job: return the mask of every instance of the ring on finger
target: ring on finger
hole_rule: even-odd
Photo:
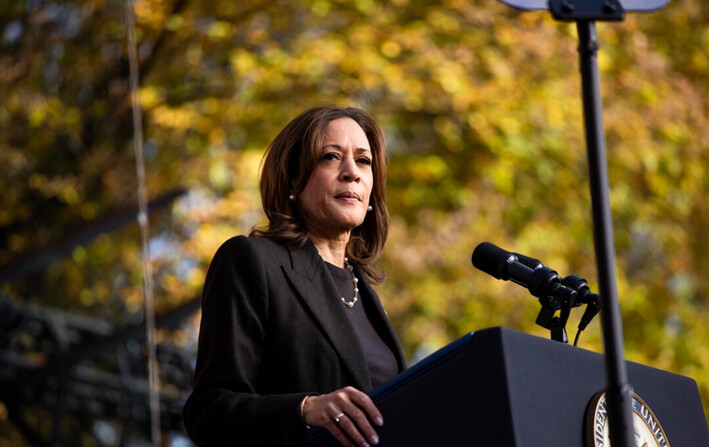
[[[340,419],[346,415],[342,412],[341,412],[333,418],[336,423],[339,423]]]

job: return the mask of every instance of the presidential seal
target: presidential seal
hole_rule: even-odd
[[[634,392],[632,398],[633,419],[635,446],[640,447],[670,447],[668,440],[659,422],[654,414],[641,398]],[[601,391],[594,396],[589,405],[586,420],[586,447],[610,447],[608,416],[605,391]]]

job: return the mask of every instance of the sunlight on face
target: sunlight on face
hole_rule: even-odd
[[[303,216],[310,232],[328,238],[336,238],[344,234],[348,235],[351,230],[362,223],[366,215],[373,184],[373,175],[372,171],[373,155],[365,131],[351,118],[340,118],[329,122],[319,160],[305,187],[298,197],[300,211]]]

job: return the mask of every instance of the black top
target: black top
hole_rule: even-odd
[[[386,344],[373,326],[369,316],[371,305],[359,294],[357,302],[349,309],[342,301],[342,297],[350,303],[354,297],[354,287],[352,275],[348,269],[338,267],[326,262],[328,269],[341,296],[332,298],[338,300],[345,309],[359,339],[366,361],[369,370],[373,388],[377,387],[398,374],[398,364],[392,351]]]

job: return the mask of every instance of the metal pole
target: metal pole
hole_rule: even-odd
[[[133,0],[126,0],[126,26],[128,34],[128,45],[130,76],[130,87],[132,108],[134,145],[136,156],[136,170],[139,211],[137,217],[141,233],[145,321],[148,358],[149,400],[152,446],[158,447],[162,445],[161,430],[159,380],[156,340],[156,333],[154,307],[154,293],[152,279],[152,269],[150,263],[148,205],[143,140],[142,111],[140,104],[138,91],[139,87],[139,72],[137,52],[135,17],[134,4]]]
[[[616,272],[614,242],[611,211],[609,197],[609,186],[597,56],[599,46],[595,21],[577,21],[579,40],[580,66],[582,78],[584,116],[589,166],[590,188],[592,201],[596,258],[599,280],[599,291],[604,301],[602,312],[603,333],[606,358],[606,370],[608,386],[605,395],[608,403],[610,439],[613,447],[634,447],[632,416],[631,388],[627,379],[627,370],[624,357],[623,336],[615,273]]]

